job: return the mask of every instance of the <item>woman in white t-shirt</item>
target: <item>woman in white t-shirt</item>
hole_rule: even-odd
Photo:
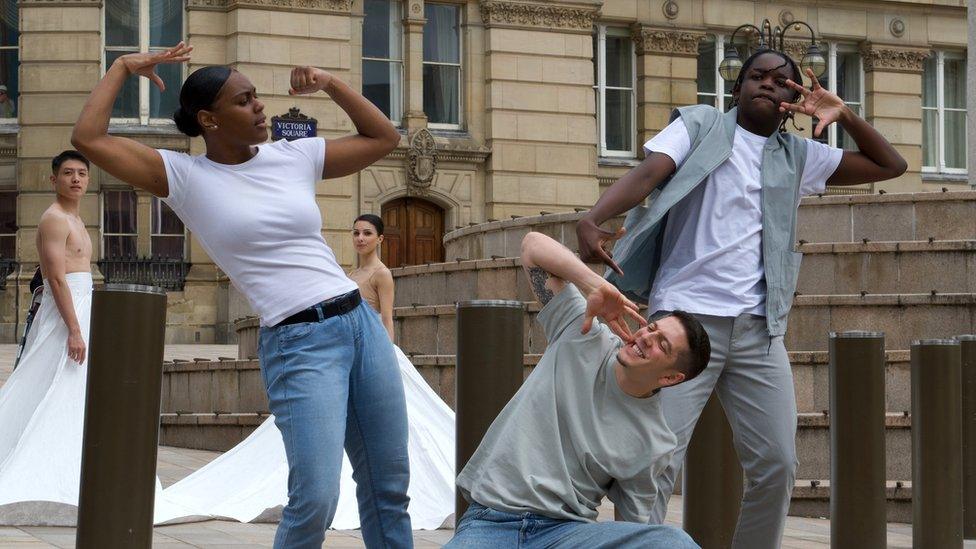
[[[283,439],[289,466],[289,499],[275,538],[275,548],[319,548],[336,511],[343,446],[352,462],[364,540],[369,547],[410,547],[412,543],[407,491],[409,475],[405,402],[394,350],[379,319],[362,300],[356,284],[344,274],[321,234],[322,217],[314,196],[318,180],[353,174],[388,154],[399,143],[399,134],[381,111],[330,73],[307,66],[291,71],[289,94],[308,94],[323,91],[349,116],[359,133],[329,141],[313,138],[269,143],[263,105],[248,77],[228,67],[212,66],[197,70],[184,81],[174,119],[183,134],[204,137],[207,153],[197,156],[157,149],[107,132],[112,106],[126,78],[136,73],[164,88],[154,69],[158,64],[187,62],[192,48],[182,43],[166,51],[119,56],[92,92],[73,131],[72,143],[99,167],[118,178],[162,198],[176,212],[210,256],[244,294],[261,318],[259,354],[270,407]]]

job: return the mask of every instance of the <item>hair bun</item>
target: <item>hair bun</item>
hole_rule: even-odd
[[[202,129],[195,117],[186,111],[181,106],[173,113],[173,119],[178,129],[183,133],[191,137],[195,137],[202,134]]]

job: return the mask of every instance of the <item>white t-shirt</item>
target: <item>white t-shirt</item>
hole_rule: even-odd
[[[664,237],[663,257],[651,291],[650,310],[683,310],[695,313],[729,317],[749,313],[765,316],[766,290],[762,257],[761,163],[766,137],[751,133],[737,125],[731,156],[670,211]],[[826,182],[839,164],[843,151],[806,138],[807,156],[800,186],[801,197],[824,192]],[[668,155],[679,168],[692,147],[684,121],[678,118],[644,145],[645,153],[658,152]]]
[[[321,234],[322,216],[315,199],[315,184],[322,178],[326,142],[320,137],[262,144],[253,158],[241,164],[227,165],[211,161],[204,155],[194,156],[160,149],[167,173],[169,196],[163,199],[197,237],[208,254],[247,298],[265,326],[272,326],[289,316],[319,302],[356,289],[357,285],[345,275]]]

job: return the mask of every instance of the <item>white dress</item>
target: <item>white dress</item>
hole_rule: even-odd
[[[45,290],[18,367],[0,389],[0,525],[39,526],[75,526],[79,494],[87,373],[87,362],[82,366],[67,357],[68,329],[60,315],[46,281]],[[92,278],[90,273],[67,273],[66,279],[84,341],[88,343],[91,306]],[[170,503],[161,496],[162,489],[157,477],[156,522],[200,514],[192,510]]]
[[[277,521],[287,500],[288,466],[280,433],[271,416],[246,439],[202,468],[162,492],[168,501],[177,505],[198,510],[212,516],[247,522],[258,521]],[[455,434],[454,413],[430,387],[398,347],[394,346],[404,387],[409,429],[408,453],[410,462],[409,509],[413,529],[437,529],[453,514],[455,498],[454,470]],[[341,474],[339,502],[331,529],[354,529],[360,526],[351,465],[344,454]]]

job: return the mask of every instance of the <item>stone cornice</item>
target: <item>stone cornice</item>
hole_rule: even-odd
[[[637,54],[661,54],[672,56],[697,57],[699,41],[706,35],[698,33],[674,30],[655,29],[637,25],[633,28],[631,33]]]
[[[103,2],[100,0],[21,0],[17,3],[19,7],[102,7]]]
[[[527,27],[544,30],[570,31],[591,33],[595,19],[600,15],[597,7],[581,8],[558,5],[526,3],[503,1],[482,1],[480,7],[482,18],[486,27]]]
[[[903,49],[866,43],[861,48],[864,70],[866,72],[880,71],[885,72],[921,73],[923,69],[923,62],[930,54],[928,50],[914,49]]]
[[[351,12],[352,0],[187,0],[187,10],[195,10],[230,11],[239,8],[245,8],[284,11],[320,13],[334,13],[347,14]]]

